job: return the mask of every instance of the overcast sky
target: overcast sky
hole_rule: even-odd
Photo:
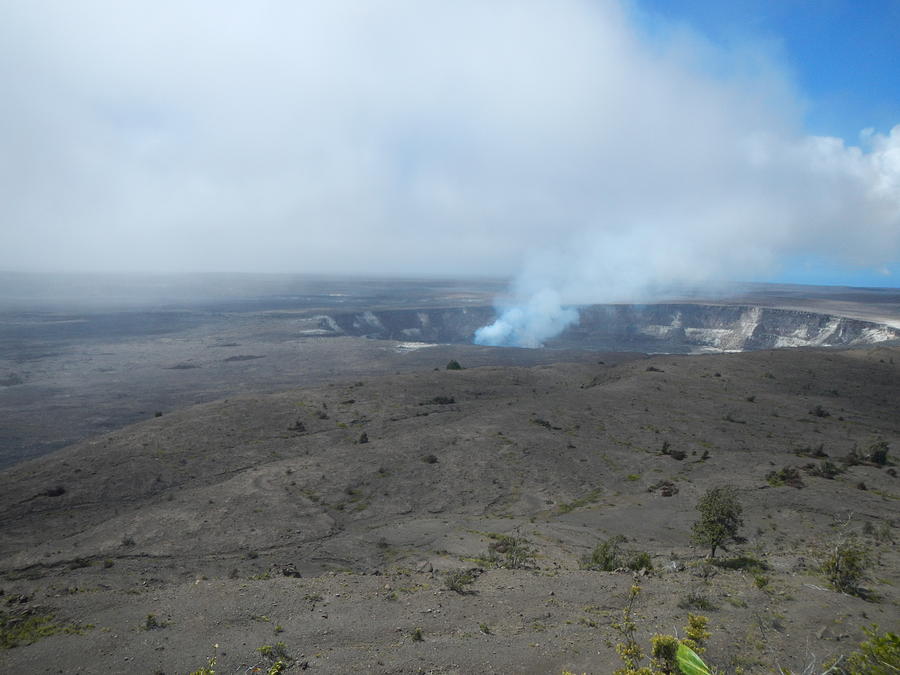
[[[900,5],[896,0],[726,3],[687,2],[590,0],[173,1],[0,1],[0,269],[46,271],[228,271],[511,276],[524,296],[549,287],[565,302],[600,301],[669,281],[720,279],[847,281],[900,287],[900,132],[898,112]]]

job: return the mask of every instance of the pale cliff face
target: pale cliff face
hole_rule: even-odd
[[[688,304],[636,305],[594,305],[581,308],[579,320],[559,336],[547,341],[546,346],[636,350],[649,352],[686,353],[700,351],[742,351],[783,347],[848,346],[879,343],[900,338],[900,330],[889,325],[822,313],[759,307]],[[476,329],[492,318],[492,310],[483,307],[433,310],[395,310],[316,316],[316,332],[323,335],[334,334],[423,342],[469,343]]]

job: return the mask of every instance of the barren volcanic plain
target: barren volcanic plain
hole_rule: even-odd
[[[607,330],[601,317],[622,315],[621,309],[584,312],[596,318],[560,336],[556,350],[473,346],[467,323],[485,317],[499,285],[432,282],[369,284],[320,280],[278,290],[264,285],[226,300],[219,291],[186,306],[156,295],[128,308],[38,300],[25,289],[0,313],[0,465],[0,615],[3,625],[0,672],[15,673],[189,673],[216,659],[216,673],[266,672],[279,657],[291,672],[349,673],[611,673],[619,664],[615,628],[634,583],[642,588],[635,605],[638,642],[647,650],[653,633],[683,634],[689,613],[708,617],[707,660],[728,673],[798,672],[855,650],[871,623],[892,631],[900,624],[900,557],[896,545],[900,498],[896,468],[900,436],[900,304],[897,292],[753,287],[729,298],[668,298],[665,308],[628,310],[637,322]],[[710,488],[733,485],[744,512],[739,537],[710,559],[690,538],[698,500]],[[854,540],[869,553],[868,572],[851,594],[834,590],[819,565],[838,542]],[[605,572],[586,562],[598,543],[617,544],[623,563]]]

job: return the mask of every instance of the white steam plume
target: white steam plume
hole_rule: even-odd
[[[646,176],[625,166],[622,178],[612,176],[598,182],[597,189],[613,196],[598,207],[595,217],[574,227],[561,223],[562,237],[532,253],[513,283],[510,296],[498,304],[499,319],[475,332],[475,343],[486,345],[536,347],[577,321],[577,305],[611,302],[647,302],[672,289],[754,277],[777,268],[793,257],[814,255],[835,263],[876,268],[900,255],[900,126],[895,126],[887,136],[866,130],[859,135],[864,149],[847,146],[838,138],[790,135],[740,126],[728,129],[723,125],[709,143],[694,146],[696,152],[670,157],[647,157]],[[678,117],[680,109],[691,106],[672,99],[668,110]],[[707,111],[712,117],[729,116],[731,108]]]
[[[502,346],[540,347],[544,340],[562,331],[570,324],[577,320],[578,316],[576,309],[561,307],[557,293],[547,288],[529,296],[524,304],[506,308],[495,322],[476,331],[475,342],[479,344]]]

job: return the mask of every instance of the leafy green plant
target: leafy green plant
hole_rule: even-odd
[[[873,625],[869,628],[864,628],[863,630],[868,639],[860,644],[858,650],[849,656],[843,672],[847,675],[895,675],[900,672],[900,636],[893,632],[879,633],[877,626]]]
[[[446,366],[446,370],[462,370],[463,368],[458,361],[454,359],[449,361]]]
[[[699,656],[689,647],[682,642],[678,647],[676,654],[676,660],[679,668],[684,675],[712,675],[712,673]]]

